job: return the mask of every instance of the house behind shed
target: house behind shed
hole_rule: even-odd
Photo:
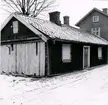
[[[107,58],[106,60],[107,55],[106,53],[108,42],[105,40],[99,37],[70,26],[69,23],[69,17],[67,16],[64,17],[64,23],[66,24],[61,24],[60,19],[59,17],[60,13],[56,11],[57,12],[50,13],[50,21],[31,17],[16,13],[10,15],[4,23],[1,28],[1,67],[0,72],[9,74],[9,73],[21,75],[26,75],[45,76],[52,75],[60,73],[69,72],[71,72],[75,70],[79,70],[98,65],[105,64],[107,63]]]

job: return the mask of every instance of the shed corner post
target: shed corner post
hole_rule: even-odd
[[[45,72],[46,76],[50,76],[51,73],[50,68],[50,54],[49,43],[47,41],[45,44],[45,60],[46,64],[45,68],[46,74]]]

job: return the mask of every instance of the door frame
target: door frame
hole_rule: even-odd
[[[90,67],[90,46],[83,46],[83,69],[85,69],[84,66],[84,59],[85,61],[84,56],[84,48],[88,48],[88,67]]]

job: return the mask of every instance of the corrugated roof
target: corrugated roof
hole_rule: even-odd
[[[47,20],[44,20],[28,16],[27,16],[20,14],[15,13],[14,16],[15,17],[20,20],[23,21],[24,21],[28,24],[30,25],[37,30],[38,30],[44,33],[45,34],[50,38],[55,39],[65,40],[72,41],[81,42],[88,43],[99,44],[108,45],[108,42],[105,40],[97,36],[90,34],[86,32],[82,31],[79,29],[69,26],[65,25],[60,25],[62,26],[56,25],[57,24],[51,22]]]

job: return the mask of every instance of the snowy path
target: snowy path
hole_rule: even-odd
[[[91,70],[88,70],[66,74],[63,75],[50,78],[34,79],[36,78],[28,78],[16,77],[0,75],[0,82],[1,86],[0,91],[0,105],[108,105],[108,65],[105,65],[105,66]]]

